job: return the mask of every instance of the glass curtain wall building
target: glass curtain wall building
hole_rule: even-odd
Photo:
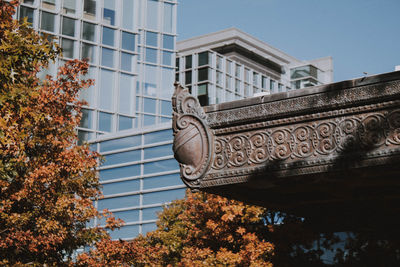
[[[175,71],[176,32],[177,0],[22,0],[17,14],[19,18],[27,17],[33,28],[55,40],[63,48],[63,56],[47,70],[41,73],[43,78],[46,74],[55,75],[58,67],[71,58],[88,59],[90,66],[88,77],[95,80],[95,85],[81,93],[80,98],[88,103],[84,108],[81,124],[77,130],[80,142],[89,141],[93,150],[98,150],[106,159],[100,168],[99,174],[103,189],[104,198],[96,203],[99,210],[106,208],[114,212],[116,216],[124,220],[127,224],[116,232],[111,233],[113,238],[129,239],[155,228],[156,212],[162,209],[163,204],[184,196],[185,186],[180,182],[178,165],[172,156],[171,101]],[[104,221],[93,221],[97,225],[103,225]]]
[[[188,87],[192,94],[198,97],[202,105],[207,105],[246,98],[261,93],[267,94],[276,93],[332,82],[333,78],[332,58],[328,57],[309,61],[301,61],[235,28],[225,30],[177,42],[178,55],[176,61],[176,80]]]

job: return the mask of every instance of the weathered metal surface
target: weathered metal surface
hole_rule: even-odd
[[[204,111],[193,97],[190,111],[174,107],[174,121],[175,140],[181,146],[188,146],[185,152],[175,151],[176,157],[181,164],[182,178],[190,188],[203,190],[237,198],[249,202],[305,214],[305,210],[322,203],[343,203],[354,200],[355,194],[359,200],[387,197],[400,200],[400,137],[400,71],[299,90],[205,107]],[[188,143],[182,145],[179,137],[183,129],[188,130],[186,126],[182,127],[177,121],[192,115],[194,122],[187,123],[197,127],[199,135],[196,140],[196,148]],[[190,170],[199,170],[194,180],[184,169],[191,165]],[[178,86],[175,95],[184,95],[183,99],[188,99],[188,93]],[[190,161],[180,154],[189,154]],[[201,160],[193,157],[202,154]],[[365,189],[366,193],[359,193]]]

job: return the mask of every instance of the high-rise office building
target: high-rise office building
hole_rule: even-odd
[[[106,208],[127,223],[121,229],[110,233],[112,238],[130,239],[154,229],[158,213],[167,202],[184,197],[186,186],[180,181],[178,164],[172,156],[171,101],[174,78],[191,89],[203,105],[219,103],[249,97],[258,92],[274,93],[332,81],[332,62],[330,58],[311,61],[300,61],[239,30],[231,29],[179,42],[176,48],[176,0],[23,0],[18,11],[18,17],[27,17],[35,29],[54,37],[64,50],[62,58],[42,74],[55,74],[56,68],[66,60],[74,58],[89,58],[90,67],[88,77],[96,80],[95,86],[83,92],[81,98],[89,103],[84,109],[81,125],[77,130],[81,141],[89,141],[93,150],[100,152],[105,160],[99,168],[99,174],[103,189],[104,198],[96,202],[99,211]],[[92,225],[104,225],[105,221],[95,220]],[[177,67],[175,71],[175,55],[178,50]]]

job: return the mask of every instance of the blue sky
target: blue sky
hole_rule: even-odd
[[[232,27],[236,27],[281,50],[299,59],[304,60],[327,56],[332,56],[334,65],[334,82],[364,76],[363,72],[370,74],[375,74],[394,71],[395,65],[400,65],[400,0],[180,0],[178,7],[178,40],[184,39]]]

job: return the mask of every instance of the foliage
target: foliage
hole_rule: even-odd
[[[89,266],[104,265],[120,265],[124,263],[128,265],[141,266],[153,265],[160,266],[213,266],[217,265],[232,266],[272,266],[270,262],[274,246],[262,238],[263,233],[268,231],[263,218],[264,209],[259,207],[246,205],[240,202],[227,199],[219,196],[202,193],[187,193],[186,199],[174,201],[159,216],[158,229],[144,236],[140,236],[131,242],[123,241],[113,241],[101,242],[89,253],[80,256],[80,264]],[[128,249],[122,253],[117,251],[120,247]]]
[[[66,63],[59,71],[55,80],[50,77],[43,81],[37,79],[37,74],[59,55],[61,51],[56,45],[34,31],[25,20],[21,22],[11,19],[18,1],[7,2],[0,0],[0,7],[0,183],[0,265],[46,264],[51,265],[64,265],[71,259],[71,254],[79,247],[90,244],[106,236],[105,231],[97,228],[86,228],[87,221],[99,214],[92,204],[94,198],[99,196],[99,183],[96,175],[97,153],[91,152],[88,147],[75,145],[77,140],[75,129],[81,118],[80,108],[82,104],[76,100],[80,89],[91,85],[92,81],[79,80],[87,71],[87,63],[76,60]],[[109,218],[110,226],[116,226],[117,221]]]

